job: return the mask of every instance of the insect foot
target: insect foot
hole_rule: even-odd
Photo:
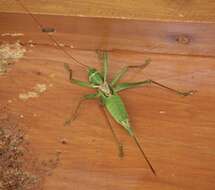
[[[190,91],[185,92],[181,92],[178,94],[185,96],[193,95],[193,94],[197,92],[197,90],[192,90]]]
[[[118,156],[121,158],[125,157],[124,156],[124,149],[122,144],[120,144],[119,147],[119,151]]]
[[[71,122],[71,119],[69,119],[64,122],[64,126],[69,126]]]
[[[65,63],[64,62],[64,67],[67,71],[71,71],[71,67],[70,69],[69,64]]]
[[[147,59],[146,59],[144,64],[141,65],[141,68],[145,68],[147,66],[151,63],[151,59],[149,58]]]

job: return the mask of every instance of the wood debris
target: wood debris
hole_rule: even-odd
[[[13,44],[4,44],[0,45],[0,75],[2,75],[6,73],[9,65],[15,61],[16,61],[24,56],[24,54],[26,51],[26,49],[21,45],[17,42]]]
[[[47,85],[45,84],[36,84],[31,91],[29,91],[25,93],[20,93],[19,95],[19,99],[24,100],[28,100],[30,98],[34,98],[39,97],[40,94],[44,93],[47,89]]]

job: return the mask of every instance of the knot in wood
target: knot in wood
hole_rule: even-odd
[[[176,42],[178,42],[180,44],[185,44],[183,45],[189,44],[191,40],[190,40],[189,36],[185,35],[180,35],[176,37]]]

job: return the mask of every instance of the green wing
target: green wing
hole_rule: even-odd
[[[121,96],[116,95],[112,95],[112,96],[105,98],[105,106],[112,116],[117,122],[121,124],[121,122],[122,122],[128,119],[128,115],[124,104],[121,98],[119,97]]]
[[[114,119],[117,122],[126,129],[128,133],[132,136],[133,135],[133,131],[130,125],[127,111],[126,110],[125,106],[120,96],[116,95],[112,95],[112,96],[107,97],[104,99],[104,103],[106,108]]]

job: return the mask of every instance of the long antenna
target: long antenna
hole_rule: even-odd
[[[153,174],[156,176],[156,174],[155,170],[152,166],[150,162],[142,148],[136,136],[133,134],[133,136],[132,136],[136,144],[144,157],[144,159],[145,159]]]
[[[65,54],[80,66],[86,69],[87,67],[88,69],[88,66],[82,63],[76,59],[70,54],[62,47],[59,44],[55,38],[51,35],[49,34],[51,33],[47,33],[48,37],[56,44],[58,48],[62,50]],[[43,30],[43,26],[42,25],[37,19],[28,9],[20,0],[16,0],[14,1],[18,2],[21,7],[29,14],[36,24],[40,27],[41,31]]]

